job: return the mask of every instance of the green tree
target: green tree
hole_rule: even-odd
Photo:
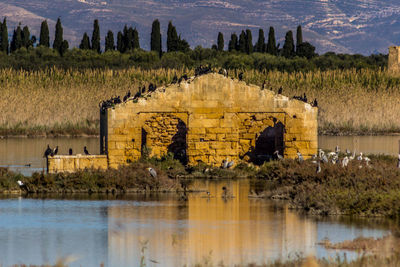
[[[296,39],[296,50],[298,46],[303,43],[302,28],[300,24],[297,28]]]
[[[22,31],[22,47],[26,47],[27,48],[32,45],[32,43],[30,39],[30,32],[28,26],[24,26],[23,30]]]
[[[155,19],[152,24],[151,41],[150,45],[151,47],[151,51],[155,51],[160,54],[159,55],[161,58],[162,52],[161,34],[160,31],[160,23],[158,19]]]
[[[255,49],[255,51],[261,53],[265,52],[265,40],[264,33],[263,29],[259,29],[258,41],[257,42]]]
[[[85,32],[82,39],[80,44],[79,47],[80,49],[84,50],[88,50],[92,47],[90,45],[90,41],[89,37],[86,32]]]
[[[249,54],[253,53],[253,47],[252,38],[252,34],[251,30],[247,29],[246,32],[246,53]]]
[[[315,52],[315,47],[309,43],[307,42],[302,42],[297,48],[296,52],[297,56],[302,57],[306,57],[304,58],[310,59],[318,55]]]
[[[125,26],[123,30],[123,41],[124,39],[123,52],[125,52],[131,50],[132,50],[133,36],[133,28],[131,27],[128,28],[125,24]]]
[[[175,27],[173,26],[171,21],[169,21],[167,33],[167,52],[170,52],[177,51],[178,47],[178,37],[177,32]]]
[[[237,50],[238,44],[238,38],[236,34],[234,33],[232,33],[231,36],[231,38],[228,45],[228,51],[232,51]]]
[[[270,27],[268,37],[268,41],[266,49],[266,52],[272,55],[277,55],[277,49],[275,36],[274,29],[273,27]]]
[[[242,30],[242,31],[239,37],[239,46],[237,50],[243,53],[246,53],[246,35],[245,31]]]
[[[140,49],[139,34],[136,28],[136,26],[133,30],[133,34],[131,35],[133,35],[132,46],[133,49]]]
[[[55,38],[53,44],[53,49],[57,50],[61,55],[61,50],[63,43],[63,29],[60,18],[58,18],[56,23],[55,30]]]
[[[60,55],[63,56],[64,56],[64,55],[68,49],[69,47],[68,41],[67,40],[63,40],[63,41],[60,48]]]
[[[6,52],[8,55],[9,50],[9,46],[8,33],[7,22],[5,17],[1,26],[1,34],[0,38],[1,38],[0,50]]]
[[[115,50],[114,40],[114,36],[112,31],[110,29],[107,33],[106,37],[105,38],[105,51],[110,51]]]
[[[92,37],[91,44],[91,49],[99,53],[101,52],[100,43],[100,32],[99,23],[97,19],[94,20],[94,21]]]
[[[22,46],[22,32],[21,27],[19,24],[16,30],[14,30],[14,31],[11,43],[11,47],[10,48],[11,52],[13,52],[21,48]]]
[[[291,58],[295,55],[294,44],[293,35],[292,31],[288,31],[285,36],[285,43],[284,43],[282,51],[282,55],[287,58]]]
[[[184,39],[183,40],[179,34],[177,46],[177,51],[186,52],[190,51],[190,46],[188,42]]]
[[[124,51],[124,41],[123,34],[120,30],[117,34],[117,50],[121,53],[125,52]]]
[[[218,34],[218,38],[217,43],[218,45],[217,49],[218,47],[218,51],[223,51],[224,49],[224,38],[222,33],[220,31]]]
[[[40,34],[39,46],[50,47],[50,43],[49,30],[47,20],[45,20],[41,23]]]

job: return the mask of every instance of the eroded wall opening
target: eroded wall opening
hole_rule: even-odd
[[[179,160],[183,164],[187,164],[188,161],[187,156],[187,127],[184,121],[172,114],[165,113],[161,113],[156,116],[151,117],[150,119],[146,120],[144,127],[146,132],[146,147],[149,152],[149,156],[159,156],[166,155],[169,153],[174,157],[172,158]],[[143,135],[142,137],[142,145],[143,143]],[[143,153],[143,147],[142,149],[142,155]]]
[[[239,157],[244,160],[253,163],[257,165],[261,165],[265,162],[272,160],[276,157],[275,151],[279,151],[279,155],[283,155],[285,146],[284,142],[285,125],[272,115],[266,113],[255,114],[245,113],[240,115],[241,119],[242,119],[239,128]]]

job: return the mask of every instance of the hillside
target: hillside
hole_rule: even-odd
[[[38,35],[41,19],[48,18],[53,34],[54,22],[60,16],[64,26],[65,36],[70,42],[72,46],[77,46],[84,32],[91,32],[93,20],[99,18],[103,40],[107,30],[111,29],[115,32],[122,29],[125,24],[131,25],[138,28],[143,48],[148,48],[152,21],[157,18],[161,21],[164,43],[166,34],[167,22],[172,19],[182,37],[188,40],[192,47],[199,45],[210,47],[216,40],[218,30],[224,33],[226,46],[232,32],[240,33],[241,29],[249,28],[253,30],[253,38],[255,43],[258,35],[258,30],[261,26],[266,33],[271,25],[275,27],[278,42],[282,43],[285,32],[290,29],[294,30],[299,23],[303,26],[304,39],[314,44],[317,48],[317,52],[322,53],[328,51],[369,54],[378,52],[387,53],[387,47],[400,42],[400,23],[398,18],[400,13],[400,2],[393,0],[355,0],[351,1],[339,0],[310,0],[306,1],[298,0],[250,0],[246,1],[232,0],[77,0],[0,0],[0,16],[8,16],[10,32],[19,22],[30,25],[33,33]]]

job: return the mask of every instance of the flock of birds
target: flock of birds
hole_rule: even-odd
[[[359,168],[363,167],[364,162],[366,167],[371,167],[370,162],[371,161],[369,157],[363,155],[362,151],[357,156],[355,151],[352,152],[347,148],[344,153],[340,155],[340,150],[339,146],[336,146],[334,151],[326,153],[322,149],[318,149],[318,154],[313,154],[311,163],[317,164],[316,173],[321,173],[321,163],[326,164],[340,164],[344,168],[348,166],[351,161],[356,160],[359,162]],[[304,156],[299,152],[297,152],[297,161],[300,163],[304,162]],[[397,167],[400,168],[400,153],[399,155]],[[279,160],[284,158],[278,154]],[[345,157],[340,158],[343,154]]]
[[[49,144],[48,144],[43,157],[48,158],[50,156],[54,156],[58,154],[58,146],[57,146],[54,148],[50,148]],[[84,154],[86,155],[90,155],[89,151],[88,151],[86,146],[84,146]],[[69,155],[72,155],[73,153],[73,152],[72,148],[69,148]]]

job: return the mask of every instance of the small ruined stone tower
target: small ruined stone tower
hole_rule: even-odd
[[[400,76],[400,46],[391,46],[393,47],[389,47],[388,69],[388,73],[391,75],[396,76]]]

